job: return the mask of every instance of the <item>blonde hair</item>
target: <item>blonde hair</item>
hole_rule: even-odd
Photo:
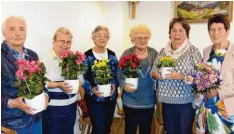
[[[2,32],[5,30],[7,22],[12,19],[15,20],[13,19],[17,20],[20,20],[24,22],[26,30],[27,28],[27,24],[24,17],[22,16],[11,16],[9,17],[3,21],[2,26]]]
[[[137,25],[131,28],[129,35],[132,41],[136,33],[143,32],[148,34],[150,38],[151,36],[151,31],[146,24],[141,24]]]
[[[73,36],[70,30],[64,27],[59,27],[61,28],[58,28],[54,34],[53,39],[53,41],[56,41],[56,39],[59,33],[65,34],[71,36],[71,40],[73,37]]]
[[[110,36],[110,32],[108,27],[103,25],[98,25],[92,32],[92,38],[94,38],[96,33],[101,30],[105,30],[107,33],[109,38]]]

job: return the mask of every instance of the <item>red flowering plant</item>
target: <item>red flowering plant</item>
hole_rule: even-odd
[[[123,72],[123,77],[126,78],[138,78],[138,70],[140,67],[141,61],[137,56],[136,54],[131,54],[124,56],[120,59],[119,64],[120,71],[121,69]]]
[[[74,52],[69,50],[70,51],[65,51],[61,53],[60,57],[62,60],[63,61],[59,63],[59,66],[62,67],[62,73],[61,75],[67,80],[73,80],[77,79],[79,75],[81,75],[85,72],[86,66],[85,62],[86,56],[82,53],[78,51]]]
[[[45,65],[38,60],[28,61],[29,60],[20,59],[16,61],[16,65],[18,69],[15,75],[16,75],[16,81],[14,82],[14,86],[19,87],[17,96],[22,96],[28,99],[32,99],[36,96],[42,93],[44,88],[44,83],[50,80],[45,77],[46,70]]]

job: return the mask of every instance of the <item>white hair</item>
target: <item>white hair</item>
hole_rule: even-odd
[[[3,21],[2,26],[2,32],[5,30],[7,21],[11,19],[17,19],[23,21],[25,24],[26,29],[27,28],[27,24],[24,17],[22,16],[11,16],[9,17]]]

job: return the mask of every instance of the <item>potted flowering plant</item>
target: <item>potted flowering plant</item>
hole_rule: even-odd
[[[46,70],[45,65],[38,60],[34,61],[30,61],[22,59],[20,59],[16,61],[16,65],[18,69],[16,72],[16,81],[14,82],[14,86],[18,87],[18,96],[23,96],[25,101],[25,103],[29,105],[35,109],[33,112],[37,113],[43,111],[45,106],[45,98],[43,90],[44,88],[44,82],[48,81],[48,80],[45,76]]]
[[[202,104],[204,96],[204,94],[208,92],[213,89],[217,89],[221,82],[222,81],[220,77],[220,72],[213,66],[209,64],[205,63],[201,63],[195,66],[195,71],[191,74],[186,76],[185,81],[187,84],[191,84],[194,88],[194,92],[199,94],[199,98],[196,98],[194,102],[193,103],[193,107],[196,108],[200,107]]]
[[[103,93],[103,96],[106,97],[110,96],[111,90],[111,85],[110,83],[112,78],[110,66],[108,64],[108,59],[105,59],[101,60],[95,60],[93,65],[92,66],[92,71],[94,74],[94,80],[97,85],[98,91]]]
[[[125,83],[127,83],[131,84],[133,89],[137,89],[138,85],[138,70],[140,67],[141,61],[137,56],[136,54],[131,54],[129,55],[124,56],[120,59],[119,64],[120,71],[121,70],[123,71],[123,75],[125,79]]]
[[[169,73],[173,70],[173,66],[174,68],[176,64],[175,59],[169,56],[162,56],[164,57],[160,57],[159,61],[156,63],[156,67],[159,68],[159,71],[162,77],[165,78],[165,75]]]
[[[69,50],[70,51],[65,51],[61,53],[60,57],[62,60],[59,64],[59,65],[62,69],[62,73],[61,74],[64,78],[65,79],[64,82],[68,83],[72,86],[73,90],[68,94],[76,94],[78,92],[79,84],[79,77],[81,77],[85,71],[86,69],[85,61],[86,57],[84,54],[78,51],[75,52],[75,53]]]

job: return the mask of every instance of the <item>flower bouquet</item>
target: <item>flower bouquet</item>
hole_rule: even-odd
[[[65,79],[64,82],[69,83],[72,87],[73,91],[68,94],[76,94],[78,92],[79,84],[79,77],[81,77],[84,73],[86,69],[86,65],[85,62],[86,56],[82,53],[78,51],[75,52],[75,53],[69,50],[70,51],[65,51],[61,53],[60,57],[62,60],[59,64],[59,65],[62,69],[62,73],[61,74],[64,78]]]
[[[123,72],[123,76],[125,79],[125,83],[127,83],[131,84],[133,89],[137,89],[138,85],[138,69],[140,68],[141,60],[136,56],[138,55],[132,54],[128,55],[127,55],[121,58],[119,62],[119,66],[120,70],[124,71]]]
[[[48,81],[48,80],[45,76],[46,70],[45,65],[38,60],[34,61],[30,61],[22,59],[20,59],[16,61],[16,65],[18,69],[16,72],[16,80],[14,84],[14,86],[18,87],[18,96],[23,96],[26,104],[27,104],[35,109],[34,113],[37,113],[43,111],[45,107],[45,96],[43,91],[44,87],[44,82]]]
[[[164,57],[160,57],[159,61],[156,63],[156,67],[159,68],[160,76],[161,74],[162,78],[163,78],[167,77],[165,75],[169,73],[171,73],[172,69],[173,71],[173,66],[174,68],[176,64],[175,59],[169,56],[162,56]]]
[[[193,103],[193,107],[195,108],[199,108],[202,104],[204,98],[204,94],[208,92],[213,89],[217,89],[221,82],[222,81],[220,77],[220,72],[213,66],[209,64],[205,63],[201,63],[195,66],[195,71],[190,75],[186,76],[185,82],[192,85],[194,88],[194,92],[199,94],[199,98],[196,98]]]
[[[97,85],[98,91],[103,93],[103,96],[106,97],[110,96],[111,90],[111,80],[112,78],[110,66],[108,64],[108,59],[104,59],[102,60],[95,60],[93,65],[92,66],[92,71],[94,74],[94,80]]]

